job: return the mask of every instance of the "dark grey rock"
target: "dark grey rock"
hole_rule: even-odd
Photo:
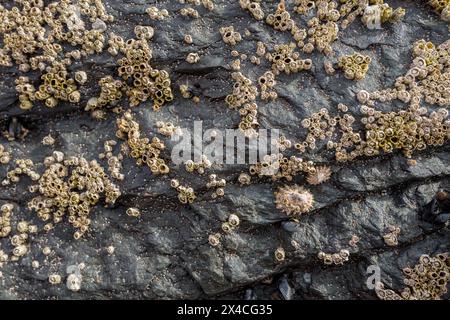
[[[111,299],[211,299],[224,297],[242,299],[270,299],[275,291],[285,299],[376,299],[374,292],[366,286],[368,266],[376,264],[382,269],[382,281],[396,289],[402,288],[402,267],[416,263],[421,254],[449,251],[450,233],[438,221],[423,219],[421,213],[434,198],[438,190],[450,187],[450,148],[448,144],[416,154],[417,166],[409,166],[400,152],[339,165],[322,145],[304,158],[332,166],[333,174],[329,182],[318,186],[308,186],[316,200],[314,210],[294,223],[275,207],[273,192],[283,183],[253,177],[251,186],[239,186],[237,176],[248,169],[243,165],[217,166],[203,175],[188,174],[182,166],[172,166],[169,177],[152,176],[147,167],[137,167],[132,159],[122,161],[126,179],[119,184],[123,194],[112,209],[97,205],[91,216],[93,221],[90,232],[81,241],[72,240],[73,229],[66,223],[59,224],[51,232],[30,237],[30,254],[18,262],[0,266],[0,299]],[[289,34],[275,31],[262,22],[256,22],[233,1],[215,0],[216,8],[212,13],[198,7],[203,19],[184,19],[176,12],[183,6],[173,1],[158,1],[157,6],[171,11],[171,17],[164,21],[151,21],[145,13],[150,1],[136,0],[105,0],[108,10],[117,18],[107,29],[128,38],[137,23],[155,27],[153,66],[170,72],[176,100],[156,114],[148,102],[131,110],[147,136],[156,136],[155,123],[159,120],[170,121],[182,127],[192,128],[194,120],[203,120],[203,128],[236,128],[240,116],[225,105],[224,98],[232,90],[230,47],[222,42],[218,30],[221,26],[234,25],[245,39],[235,47],[239,52],[253,55],[257,41],[264,41],[269,47],[292,40]],[[380,30],[368,31],[358,22],[353,23],[333,45],[337,55],[330,58],[335,63],[339,54],[362,51],[374,60],[367,77],[358,83],[345,79],[340,72],[330,78],[321,68],[325,57],[316,53],[311,55],[314,65],[311,71],[277,77],[279,99],[266,103],[258,101],[259,120],[263,128],[276,128],[293,140],[300,140],[306,134],[299,121],[324,107],[334,113],[338,102],[347,104],[358,118],[360,109],[354,95],[361,89],[378,90],[391,86],[396,77],[403,74],[410,64],[412,43],[422,37],[439,44],[448,38],[447,25],[417,1],[395,1],[389,3],[406,6],[407,14],[403,22],[387,26]],[[50,132],[57,140],[55,148],[69,155],[82,155],[90,159],[98,158],[104,141],[115,137],[115,115],[109,113],[105,121],[95,121],[83,109],[87,100],[98,93],[98,80],[105,75],[114,73],[116,60],[105,52],[70,66],[74,70],[86,70],[90,81],[82,90],[82,102],[78,105],[60,103],[54,110],[38,105],[28,111],[20,110],[13,82],[19,73],[16,68],[0,69],[0,131],[6,130],[14,116],[30,132],[26,138],[8,143],[14,158],[29,157],[37,164],[54,149],[39,143]],[[26,219],[43,226],[41,222],[25,208],[31,197],[26,188],[30,181],[24,178],[18,185],[0,188],[0,203],[13,202],[16,206],[13,223]],[[175,177],[197,190],[198,200],[190,206],[181,205],[168,181]],[[231,234],[222,236],[220,247],[210,247],[207,235],[218,232],[230,213],[238,214],[242,224]],[[317,258],[318,251],[335,252],[341,249],[350,249],[350,260],[343,266],[324,266]],[[208,174],[214,172],[227,180],[224,198],[211,201],[211,192],[205,189]],[[74,293],[66,288],[65,279],[79,264],[83,264],[81,290]],[[257,68],[248,59],[242,62],[242,71],[254,81],[271,67],[265,61]],[[390,225],[400,226],[399,247],[387,247],[382,238]],[[201,97],[200,105],[180,97],[177,87],[188,82],[195,94]],[[197,51],[201,56],[200,64],[191,65],[185,61],[186,54]],[[141,218],[131,218],[124,213],[128,206],[138,206],[142,212]],[[278,264],[272,255],[280,245],[286,252],[286,260]],[[60,286],[49,285],[48,275],[59,273],[64,278]],[[168,146],[163,155],[168,159],[174,142],[160,136]],[[361,238],[356,248],[349,247],[348,243],[353,234]],[[191,33],[195,44],[185,45],[182,36]],[[0,249],[11,250],[8,239],[0,239]],[[275,2],[263,2],[266,13],[275,8]],[[398,106],[384,104],[383,111],[397,110]],[[4,177],[9,167],[0,165],[0,178]],[[47,246],[53,250],[51,255],[43,256],[42,249]],[[292,183],[305,184],[304,177],[300,174]],[[39,269],[30,267],[33,260],[41,262]],[[304,25],[305,17],[292,15]],[[244,36],[245,27],[252,32],[250,37]],[[112,254],[106,252],[109,246],[116,248]],[[31,80],[38,80],[38,74],[30,74]]]

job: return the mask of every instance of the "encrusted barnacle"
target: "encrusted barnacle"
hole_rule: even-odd
[[[224,232],[227,233],[231,233],[234,229],[234,227],[228,222],[224,222],[221,227]]]
[[[128,216],[135,217],[140,217],[141,215],[141,213],[139,209],[134,207],[129,207],[131,208],[127,208],[126,213]]]
[[[180,127],[175,126],[173,123],[169,122],[158,121],[156,124],[157,129],[160,134],[170,137],[176,134],[177,135],[181,135],[182,132]]]
[[[281,262],[285,260],[285,256],[286,256],[284,248],[280,247],[276,249],[274,253],[274,258],[275,256],[276,261]]]
[[[331,171],[330,167],[326,166],[317,166],[319,167],[315,167],[315,169],[308,173],[307,180],[308,183],[312,185],[317,185],[322,183],[328,180],[331,176]]]
[[[314,198],[312,194],[306,189],[296,185],[291,186],[287,186],[281,187],[275,193],[275,199],[276,207],[283,212],[289,216],[294,216],[298,215],[303,214],[309,211],[313,208]]]

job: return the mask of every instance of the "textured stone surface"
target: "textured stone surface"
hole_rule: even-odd
[[[93,223],[90,231],[82,240],[74,241],[69,223],[62,223],[49,233],[32,236],[30,243],[30,253],[18,262],[5,264],[0,270],[0,299],[19,298],[133,298],[137,299],[214,298],[375,299],[375,293],[366,287],[366,268],[375,263],[381,267],[383,281],[397,290],[402,287],[401,267],[415,264],[421,254],[449,251],[450,233],[443,226],[424,221],[419,214],[441,189],[450,188],[450,148],[448,144],[416,154],[417,166],[409,166],[399,153],[337,165],[323,145],[303,157],[332,166],[333,175],[328,183],[310,188],[316,200],[315,210],[300,219],[298,224],[286,221],[286,216],[275,209],[273,193],[280,184],[261,179],[253,179],[253,185],[242,187],[236,182],[237,176],[248,168],[241,165],[214,167],[211,171],[228,180],[225,195],[221,200],[212,200],[205,188],[207,175],[188,174],[183,168],[171,167],[170,177],[155,177],[144,167],[137,167],[131,158],[123,162],[125,181],[119,184],[122,194],[114,208],[96,207],[92,215]],[[239,7],[238,1],[215,1],[216,9],[211,13],[198,6],[202,19],[185,19],[176,12],[183,6],[170,1],[159,1],[157,6],[171,11],[171,18],[161,22],[151,21],[144,12],[152,1],[128,0],[106,0],[108,10],[117,18],[108,30],[129,38],[136,24],[153,25],[156,33],[151,45],[154,51],[154,67],[169,70],[175,88],[187,81],[202,99],[198,105],[177,95],[174,102],[155,113],[147,103],[132,110],[146,135],[156,135],[156,120],[171,121],[182,127],[192,128],[194,120],[203,120],[203,128],[235,128],[240,119],[236,111],[230,111],[223,100],[232,88],[230,47],[222,42],[218,29],[222,26],[234,25],[241,35],[246,27],[252,34],[235,47],[240,53],[254,54],[257,40],[272,45],[290,40],[290,35],[275,31],[262,22],[257,22]],[[424,38],[439,44],[448,38],[447,26],[423,4],[412,1],[389,1],[394,7],[401,4],[407,11],[404,21],[378,30],[366,30],[358,20],[344,31],[333,45],[337,57],[357,50],[371,56],[373,62],[365,79],[357,83],[345,79],[339,72],[330,78],[322,69],[324,57],[316,53],[310,55],[315,67],[309,72],[278,76],[276,89],[280,98],[270,103],[259,102],[259,122],[263,128],[278,128],[289,138],[296,140],[305,136],[305,130],[299,126],[301,119],[322,108],[336,110],[337,102],[346,103],[355,114],[359,108],[354,95],[359,89],[376,90],[391,86],[395,78],[406,71],[410,63],[412,42]],[[53,148],[41,145],[40,140],[50,132],[57,140],[55,148],[69,155],[81,155],[90,159],[97,158],[104,141],[115,136],[115,115],[110,113],[105,121],[96,122],[83,109],[84,103],[98,92],[97,80],[114,72],[115,59],[105,53],[71,65],[72,70],[86,70],[90,83],[82,88],[82,102],[78,105],[61,104],[53,110],[39,105],[28,111],[21,110],[12,84],[17,74],[16,68],[0,69],[0,126],[6,130],[15,116],[30,132],[26,138],[8,143],[14,158],[30,157],[38,164]],[[26,219],[42,225],[25,207],[31,196],[26,189],[28,181],[9,188],[0,187],[0,204],[11,202],[16,205],[14,222]],[[208,235],[218,231],[230,213],[237,213],[243,222],[236,231],[222,239],[222,245],[215,248],[208,245]],[[174,177],[193,186],[199,196],[191,206],[179,205],[176,193],[168,184]],[[345,265],[324,267],[316,257],[319,251],[334,252],[349,247],[351,260]],[[72,293],[65,287],[66,268],[83,263],[81,291]],[[265,60],[258,68],[248,61],[242,62],[242,72],[254,80],[270,68]],[[390,225],[401,226],[398,247],[387,247],[382,238]],[[274,262],[273,253],[279,245],[285,248],[287,258],[283,263]],[[127,216],[124,211],[131,205],[139,207],[143,215],[138,219]],[[192,65],[185,62],[186,54],[195,51],[200,53],[200,63]],[[63,284],[56,286],[49,285],[48,276],[52,273],[63,275]],[[355,249],[348,246],[348,242],[354,234],[362,238]],[[194,45],[183,44],[183,35],[192,34]],[[6,239],[0,239],[0,248],[7,250],[12,248]],[[274,10],[276,1],[266,1],[262,7]],[[50,256],[44,256],[41,249],[47,245],[53,250]],[[397,110],[396,104],[385,104],[382,111]],[[0,177],[4,177],[8,167],[0,165]],[[33,260],[41,262],[38,269],[30,267]],[[107,252],[108,245],[116,247],[113,255]],[[294,14],[295,20],[304,23],[305,18]],[[174,143],[165,138],[169,151]],[[300,175],[294,182],[305,183]],[[39,74],[31,74],[31,79],[38,79]],[[165,150],[165,158],[170,158],[170,152]]]

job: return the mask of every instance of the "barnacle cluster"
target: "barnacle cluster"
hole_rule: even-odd
[[[84,110],[93,112],[98,111],[103,111],[102,108],[108,105],[115,106],[122,97],[125,87],[123,82],[119,80],[115,80],[112,76],[107,76],[100,79],[98,83],[100,87],[100,93],[99,97],[94,97],[89,99]]]
[[[0,165],[4,165],[9,163],[11,159],[11,154],[4,149],[6,148],[2,145],[0,145]]]
[[[388,3],[375,3],[365,8],[364,12],[360,20],[370,29],[377,28],[381,24],[387,22],[396,22],[402,20],[406,12],[404,8],[400,7],[394,9],[390,7]]]
[[[341,249],[339,252],[335,253],[328,253],[322,252],[322,251],[318,253],[318,258],[323,261],[324,265],[333,265],[331,264],[338,265],[342,265],[345,263],[344,262],[348,261],[350,255],[349,251],[345,249]]]
[[[119,180],[124,180],[125,176],[121,173],[123,156],[122,152],[119,152],[117,156],[113,155],[113,148],[117,145],[117,141],[112,139],[104,141],[104,152],[99,154],[99,159],[106,159],[108,166],[108,171],[112,178]]]
[[[311,59],[301,59],[299,53],[295,51],[296,46],[293,42],[281,45],[275,45],[273,52],[266,54],[267,60],[272,63],[272,70],[275,75],[278,75],[281,71],[287,74],[294,73],[304,70],[310,70],[312,66],[312,62]]]
[[[32,181],[36,181],[41,177],[37,172],[33,170],[34,164],[31,159],[16,159],[15,162],[15,168],[7,172],[6,178],[2,182],[3,187],[12,183],[19,183],[21,175],[25,175],[29,177]]]
[[[357,52],[356,52],[351,55],[348,55],[339,57],[339,61],[338,66],[344,71],[344,75],[347,79],[354,80],[360,80],[364,79],[369,67],[371,61],[370,57]]]
[[[32,70],[47,71],[42,76],[43,83],[36,89],[25,76],[16,82],[21,104],[20,107],[24,109],[30,109],[35,101],[40,100],[45,101],[46,106],[53,107],[57,105],[59,100],[74,102],[79,102],[79,93],[73,79],[68,76],[67,67],[72,64],[72,60],[77,60],[88,55],[101,52],[105,43],[104,29],[95,28],[99,25],[113,21],[113,16],[107,14],[104,6],[101,0],[84,0],[80,1],[64,0],[50,3],[46,6],[42,0],[22,0],[16,1],[19,6],[15,6],[10,9],[0,6],[0,36],[3,45],[0,49],[0,66],[11,67],[15,62],[21,72]],[[92,23],[91,29],[86,28],[85,19]],[[81,49],[66,50],[66,44]]]
[[[330,45],[338,38],[338,31],[339,29],[337,23],[332,19],[331,21],[323,22],[319,19],[315,17],[308,21],[308,33],[309,38],[305,44],[302,40],[297,40],[299,47],[302,47],[305,53],[312,53],[316,47],[318,51],[326,55],[330,55],[334,52]]]
[[[69,101],[72,103],[79,103],[81,95],[73,78],[68,78],[68,73],[65,66],[62,63],[54,62],[52,66],[47,68],[47,72],[41,76],[42,83],[37,90],[30,82],[29,78],[22,76],[16,79],[16,90],[19,94],[20,108],[25,109],[30,109],[33,105],[33,101],[44,101],[46,107],[51,108],[57,107],[58,101]]]
[[[138,39],[131,39],[124,41],[120,36],[115,36],[113,41],[108,42],[112,48],[117,50],[124,54],[122,58],[118,60],[118,74],[123,80],[127,82],[126,91],[131,106],[135,106],[150,99],[153,99],[153,110],[159,110],[165,103],[173,100],[173,95],[171,89],[171,81],[167,71],[155,69],[151,66],[152,51],[148,44],[147,39],[153,35],[152,27],[142,27],[139,30],[136,26],[135,32]]]
[[[44,230],[48,231],[52,229],[55,224],[61,222],[66,214],[68,214],[68,220],[77,231],[74,234],[74,238],[78,239],[84,235],[89,227],[91,220],[89,217],[92,207],[98,203],[102,194],[105,198],[105,204],[113,204],[121,194],[119,188],[113,184],[103,169],[95,160],[89,161],[82,157],[65,157],[63,153],[55,151],[52,156],[47,157],[44,162],[46,169],[36,184],[30,187],[30,192],[36,192],[39,194],[28,202],[28,208],[36,212],[38,217],[43,221],[48,223],[44,226]]]
[[[234,26],[230,26],[226,27],[221,27],[219,30],[220,33],[224,42],[230,45],[235,45],[242,40],[241,34],[239,32],[235,31]]]
[[[274,139],[276,140],[271,142],[275,142],[276,145],[279,151],[283,152],[288,149],[292,147],[292,143],[291,140],[287,139],[284,135],[281,135],[278,139]]]
[[[233,92],[227,96],[225,100],[228,106],[232,109],[240,108],[239,112],[241,116],[241,120],[238,127],[243,131],[246,136],[251,137],[255,136],[256,132],[255,128],[259,126],[257,119],[257,104],[254,102],[258,94],[258,90],[256,86],[254,86],[251,80],[239,72],[232,73],[232,78],[235,82],[233,88]]]
[[[181,203],[183,204],[192,203],[195,201],[196,197],[195,193],[192,187],[186,186],[181,185],[177,179],[172,179],[170,183],[171,187],[177,190],[178,194],[178,198]]]
[[[155,20],[163,20],[168,17],[169,17],[169,13],[167,9],[164,9],[160,10],[156,7],[155,6],[151,6],[146,9],[146,13],[149,15],[150,19]]]
[[[189,17],[194,18],[196,19],[200,17],[200,16],[199,12],[195,9],[190,7],[184,7],[186,8],[182,8],[180,11],[181,16],[185,17]]]
[[[385,289],[383,283],[378,283],[375,290],[376,293],[379,298],[385,300],[439,300],[447,291],[447,284],[450,280],[450,253],[442,253],[434,255],[434,257],[424,254],[419,259],[419,263],[412,267],[407,267],[402,270],[405,276],[404,283],[407,287],[400,292],[399,294],[390,289]]]
[[[347,28],[358,16],[362,16],[361,20],[368,28],[378,27],[379,24],[387,22],[396,22],[402,19],[405,14],[405,10],[401,7],[394,9],[384,2],[384,0],[341,0],[342,5],[339,9],[342,20],[341,25],[343,29]]]
[[[165,136],[170,137],[174,135],[175,134],[181,134],[181,128],[180,128],[176,126],[171,122],[156,121],[156,125],[158,132],[159,133]]]
[[[360,121],[363,126],[363,132],[357,132],[354,127],[357,123],[354,116],[350,114],[346,105],[338,104],[338,110],[344,114],[331,116],[326,109],[322,109],[308,118],[303,119],[301,123],[308,131],[305,141],[294,145],[302,153],[308,148],[314,149],[318,140],[327,140],[327,149],[334,150],[337,161],[350,161],[361,156],[375,156],[383,152],[389,153],[400,149],[406,157],[411,157],[413,152],[417,150],[423,150],[428,146],[439,146],[444,144],[450,137],[448,110],[441,108],[428,114],[427,107],[421,106],[422,102],[444,106],[449,104],[450,94],[445,90],[448,86],[450,41],[445,42],[437,47],[433,43],[420,40],[414,44],[413,51],[414,60],[406,75],[398,77],[395,82],[395,87],[373,92],[362,90],[357,94],[357,99],[361,104],[360,111],[363,115]],[[384,103],[393,100],[398,100],[409,105],[407,109],[393,112],[382,112],[375,108],[377,101]],[[335,139],[331,139],[337,130],[340,136]]]
[[[288,181],[292,181],[295,176],[301,173],[311,173],[316,171],[314,164],[310,161],[305,161],[301,158],[294,156],[287,157],[280,153],[263,156],[262,161],[250,166],[249,171],[251,175],[266,176],[270,176],[273,181],[279,180],[284,178]]]
[[[214,2],[211,0],[179,0],[179,3],[184,4],[189,4],[197,6],[202,5],[203,5],[203,7],[209,11],[212,11],[214,8]]]
[[[200,174],[202,174],[206,171],[204,170],[207,169],[211,168],[212,164],[210,160],[208,159],[206,155],[202,155],[199,161],[195,162],[192,160],[187,160],[185,163],[185,167],[187,172],[192,172],[196,171]]]
[[[274,73],[270,71],[266,71],[262,76],[258,78],[258,83],[260,87],[261,91],[261,99],[264,100],[269,100],[269,99],[273,100],[277,98],[278,96],[277,92],[274,89],[275,84],[276,86],[276,82]]]
[[[225,190],[224,192],[224,188],[226,185],[226,180],[224,179],[218,179],[217,175],[212,173],[209,177],[209,181],[207,182],[206,187],[209,189],[213,188],[215,189],[211,196],[212,196],[213,199],[224,196]]]
[[[244,10],[248,10],[251,14],[256,20],[260,20],[264,19],[265,14],[261,7],[260,2],[260,0],[239,0],[240,5]]]
[[[13,208],[14,208],[13,204],[7,203],[3,204],[0,208],[0,238],[3,237],[7,237],[10,233],[12,229],[11,224],[11,217],[13,212]]]
[[[286,9],[284,0],[281,0],[277,7],[275,13],[268,14],[266,18],[266,23],[272,26],[273,26],[273,28],[277,30],[284,31],[291,30],[293,27],[295,23],[292,19],[289,12]]]
[[[240,122],[238,126],[241,131],[243,132],[246,137],[253,138],[257,136],[258,134],[256,130],[259,126],[257,118],[257,104],[254,102],[244,104],[242,108],[239,109],[239,113],[241,117]]]
[[[10,242],[13,247],[12,251],[12,255],[9,261],[17,261],[26,254],[29,250],[28,238],[30,233],[37,233],[38,229],[37,225],[33,225],[26,221],[22,221],[17,222],[16,229],[16,233],[10,237]]]
[[[310,191],[304,188],[297,185],[291,186],[284,186],[279,188],[275,193],[275,199],[276,207],[287,215],[290,216],[297,216],[305,213],[309,211],[313,208],[314,202],[314,198]]]
[[[447,0],[428,0],[428,4],[433,7],[434,10],[441,15],[441,19],[449,23],[450,19],[450,2]]]
[[[394,246],[398,245],[398,235],[399,235],[401,230],[400,227],[394,226],[389,226],[389,231],[387,234],[383,235],[384,242],[389,246]]]
[[[153,137],[151,142],[149,138],[141,138],[140,124],[133,120],[131,113],[127,110],[122,117],[117,119],[117,128],[116,135],[118,138],[126,141],[126,146],[127,152],[131,157],[135,159],[138,165],[147,165],[153,174],[166,174],[169,172],[169,168],[166,164],[164,160],[160,158],[160,153],[165,147],[164,143],[156,137]]]
[[[221,227],[223,232],[227,233],[227,234],[232,232],[239,226],[240,222],[240,221],[239,217],[235,214],[230,214],[228,218],[228,221],[224,222]]]

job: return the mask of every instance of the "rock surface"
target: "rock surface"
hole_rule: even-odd
[[[367,266],[380,265],[382,282],[395,289],[403,288],[401,268],[416,263],[420,255],[450,251],[450,232],[441,225],[424,220],[420,214],[434,198],[437,191],[450,188],[450,147],[448,143],[442,147],[415,154],[416,166],[409,166],[406,159],[399,153],[342,164],[337,164],[323,146],[303,157],[332,166],[333,176],[326,184],[309,187],[316,200],[315,210],[296,223],[286,222],[286,216],[275,208],[273,193],[281,183],[255,178],[250,186],[239,186],[237,176],[248,169],[242,165],[217,166],[203,175],[189,174],[183,168],[171,166],[170,177],[153,177],[147,167],[137,167],[131,158],[123,161],[125,180],[119,184],[122,194],[114,208],[96,207],[92,215],[93,223],[89,232],[82,240],[74,241],[72,226],[62,223],[49,233],[31,237],[29,254],[17,262],[10,262],[0,267],[0,299],[106,299],[110,298],[141,299],[257,298],[266,299],[376,299],[375,293],[366,286]],[[270,46],[290,40],[290,35],[275,31],[263,22],[258,22],[239,7],[238,1],[215,1],[216,7],[211,13],[198,6],[201,19],[185,19],[176,12],[183,6],[172,1],[159,1],[156,6],[170,10],[171,18],[159,22],[151,21],[145,13],[150,1],[130,0],[105,0],[108,9],[117,19],[107,29],[128,38],[137,23],[155,27],[155,36],[151,43],[154,54],[154,66],[170,72],[174,88],[188,82],[202,99],[200,105],[184,99],[177,93],[174,102],[155,113],[147,103],[132,110],[143,131],[151,136],[157,135],[155,124],[158,120],[171,121],[181,127],[192,128],[194,120],[203,120],[203,128],[236,128],[240,116],[225,105],[224,98],[232,89],[230,47],[222,42],[218,29],[232,24],[242,35],[246,27],[252,34],[235,47],[241,53],[253,54],[258,40]],[[424,38],[438,44],[448,39],[447,27],[426,5],[416,1],[388,1],[395,7],[402,4],[407,12],[404,21],[386,26],[381,30],[368,30],[356,20],[333,45],[337,56],[357,50],[372,57],[373,63],[366,78],[358,83],[345,79],[339,72],[334,76],[327,76],[322,69],[323,55],[315,53],[311,55],[314,65],[312,71],[289,75],[281,75],[277,80],[278,99],[269,103],[258,102],[261,127],[281,129],[282,133],[295,141],[305,136],[305,130],[299,126],[301,119],[323,107],[335,111],[337,103],[346,103],[356,113],[359,108],[354,94],[360,89],[377,90],[391,86],[395,78],[405,72],[411,60],[411,46],[414,41]],[[2,131],[8,129],[14,117],[31,132],[23,139],[8,143],[14,158],[28,157],[38,164],[54,149],[39,142],[50,132],[57,140],[54,148],[68,155],[82,155],[89,159],[97,159],[104,141],[115,137],[115,115],[111,112],[104,121],[95,121],[83,109],[87,100],[98,92],[97,80],[114,72],[115,58],[105,53],[71,65],[71,70],[86,70],[90,80],[82,91],[82,102],[78,105],[60,103],[54,110],[39,105],[28,111],[19,109],[17,95],[12,84],[18,72],[16,68],[0,69],[0,123]],[[0,187],[0,204],[7,202],[15,204],[14,223],[24,219],[43,225],[25,206],[32,196],[26,189],[28,183],[21,183],[8,188]],[[217,232],[230,213],[237,213],[242,223],[235,232],[222,238],[220,247],[211,247],[207,235]],[[168,182],[174,177],[190,184],[197,191],[198,199],[191,205],[181,205]],[[350,249],[350,260],[343,266],[325,266],[316,258],[319,251],[336,252],[341,249]],[[227,180],[224,197],[213,201],[205,186],[208,174],[213,172]],[[83,262],[81,291],[71,292],[64,283],[70,269]],[[254,81],[269,68],[267,61],[256,67],[246,60],[240,70]],[[398,247],[389,247],[382,240],[390,225],[401,226]],[[184,61],[188,52],[199,52],[201,63],[190,65]],[[280,246],[286,250],[286,260],[279,264],[272,254]],[[136,206],[143,212],[139,219],[124,214],[128,206]],[[63,277],[62,285],[51,285],[47,277],[55,272]],[[361,239],[355,248],[347,244],[354,234]],[[191,34],[194,42],[190,46],[183,43],[184,34]],[[8,239],[0,239],[0,249],[11,249]],[[266,1],[263,7],[275,9],[276,1]],[[174,143],[164,138],[167,145],[166,159]],[[9,166],[0,166],[0,178],[5,176]],[[53,250],[47,257],[41,252],[46,245]],[[40,261],[40,268],[31,268],[32,260]],[[395,105],[386,103],[385,110],[396,109]],[[294,182],[304,184],[304,177],[298,176]],[[305,18],[294,14],[294,19],[304,22]],[[110,246],[114,247],[114,253],[107,253]]]

